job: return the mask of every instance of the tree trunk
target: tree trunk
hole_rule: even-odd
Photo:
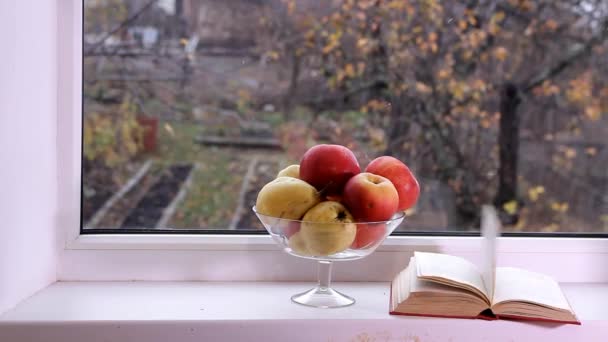
[[[517,214],[510,214],[505,212],[503,208],[504,204],[510,201],[517,201],[517,177],[519,138],[519,125],[520,119],[517,111],[521,101],[520,92],[517,86],[512,83],[506,83],[501,90],[500,95],[500,111],[501,115],[500,119],[498,140],[499,150],[499,166],[498,170],[499,184],[497,193],[494,200],[494,204],[501,213],[501,220],[506,224],[515,224],[517,221]]]
[[[292,55],[292,59],[290,77],[290,81],[288,89],[284,97],[283,102],[283,115],[284,121],[288,121],[290,119],[293,108],[294,99],[297,91],[298,81],[300,73],[300,58],[294,50]]]

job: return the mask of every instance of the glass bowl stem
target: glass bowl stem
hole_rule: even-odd
[[[355,303],[354,299],[339,292],[331,288],[331,282],[332,262],[327,260],[320,260],[318,267],[318,282],[317,286],[305,292],[291,296],[292,301],[302,305],[320,308],[335,308],[349,306]]]

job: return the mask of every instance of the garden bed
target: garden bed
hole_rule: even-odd
[[[173,200],[180,190],[181,186],[188,177],[193,167],[193,164],[175,164],[165,169],[156,183],[150,187],[150,188],[133,209],[129,213],[126,218],[122,223],[121,228],[144,228],[155,227],[158,221],[161,217],[165,209]]]
[[[242,201],[243,207],[240,211],[241,215],[236,221],[235,228],[245,230],[264,230],[264,228],[252,210],[252,208],[255,204],[259,190],[266,184],[274,179],[278,172],[278,164],[276,161],[266,160],[258,160],[253,167],[253,171],[245,182],[247,182],[245,190],[242,195],[243,197]]]

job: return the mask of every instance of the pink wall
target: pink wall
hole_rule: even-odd
[[[56,140],[57,136],[57,26],[57,0],[0,1],[0,238],[0,313],[12,307],[19,302],[55,280],[58,245],[55,227],[57,202]]]

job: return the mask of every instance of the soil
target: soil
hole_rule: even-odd
[[[245,207],[239,220],[236,226],[237,229],[246,230],[266,230],[264,228],[255,214],[251,209],[255,204],[259,190],[266,184],[274,179],[278,171],[278,163],[274,161],[268,161],[260,160],[256,165],[252,177],[250,177],[248,186],[245,195],[244,205]]]
[[[82,199],[82,212],[83,224],[89,221],[93,216],[113,194],[113,191],[107,187],[100,187],[95,188],[95,192],[93,196]]]
[[[156,169],[153,166],[139,181],[136,185],[121,198],[117,201],[113,205],[99,222],[96,227],[89,227],[92,228],[112,228],[121,227],[122,223],[133,208],[145,195],[151,187],[158,180],[160,176],[161,169]]]
[[[168,206],[178,193],[183,183],[187,178],[193,167],[193,164],[184,164],[182,165],[172,165],[164,171],[157,182],[153,185],[145,195],[129,213],[122,224],[122,228],[131,228],[154,227],[163,214],[164,209]]]

